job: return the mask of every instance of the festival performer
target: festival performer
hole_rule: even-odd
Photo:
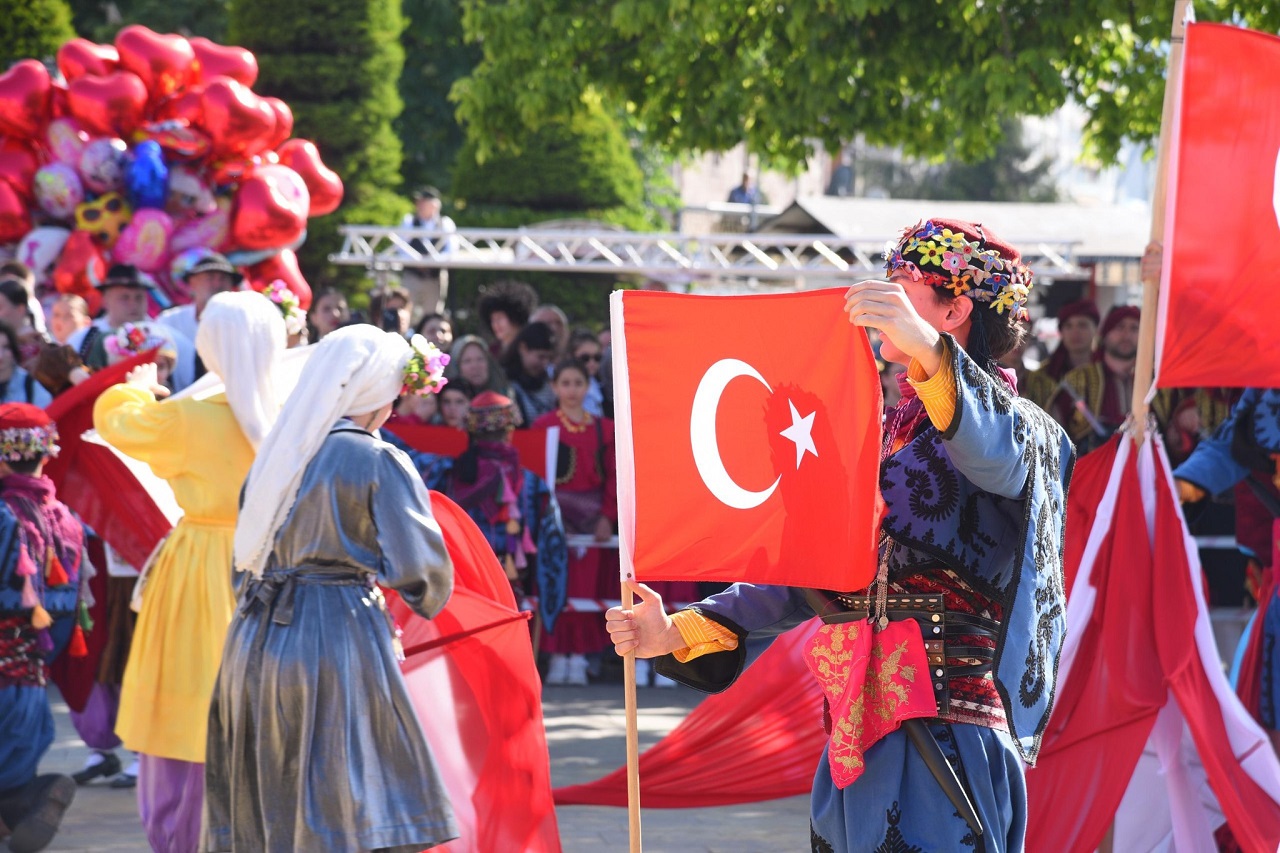
[[[1091,300],[1085,299],[1065,304],[1057,310],[1056,318],[1060,339],[1059,344],[1043,367],[1028,376],[1021,395],[1048,411],[1060,388],[1060,382],[1070,370],[1089,364],[1094,357],[1095,343],[1101,316],[1096,304]]]
[[[457,837],[451,808],[400,671],[398,645],[378,584],[394,589],[414,611],[429,619],[442,609],[452,590],[453,568],[426,490],[407,457],[375,436],[401,393],[428,393],[438,387],[440,374],[427,368],[433,347],[414,348],[400,335],[361,325],[336,330],[319,342],[248,476],[235,535],[235,569],[247,573],[227,642],[209,716],[204,851],[282,851],[419,851]]]
[[[124,682],[116,729],[126,748],[142,753],[138,785],[139,808],[153,850],[187,853],[198,848],[207,716],[225,633],[236,608],[230,570],[237,495],[256,454],[280,408],[273,380],[275,361],[285,345],[286,332],[280,310],[259,293],[238,292],[215,295],[204,310],[197,334],[197,348],[206,367],[224,382],[225,392],[203,398],[199,393],[166,401],[153,364],[132,370],[125,383],[108,388],[94,404],[94,423],[102,437],[120,451],[149,464],[156,475],[168,481],[185,514],[161,548],[146,579]]]
[[[691,686],[714,692],[728,687],[747,662],[747,639],[774,636],[819,614],[825,623],[808,642],[808,661],[827,698],[828,744],[815,775],[810,830],[813,851],[1022,849],[1027,815],[1023,762],[1033,763],[1053,703],[1057,661],[1065,626],[1061,552],[1066,487],[1074,457],[1066,435],[1041,409],[1019,398],[994,360],[1019,342],[1031,276],[1017,251],[979,224],[935,219],[910,227],[886,253],[888,281],[862,281],[849,289],[845,306],[852,323],[882,332],[882,356],[908,366],[901,403],[888,415],[881,486],[887,510],[882,524],[879,573],[870,588],[834,593],[740,584],[670,618],[659,597],[639,583],[640,604],[629,610],[614,607],[605,616],[617,653],[660,659],[656,668]]]
[[[9,851],[28,853],[46,848],[55,835],[65,810],[75,797],[76,785],[70,777],[55,774],[37,775],[38,764],[54,739],[54,722],[46,689],[47,665],[65,649],[83,656],[85,645],[80,617],[89,608],[88,583],[93,571],[86,554],[83,526],[57,498],[52,481],[41,475],[45,459],[57,453],[57,429],[44,410],[25,403],[0,404],[0,456],[6,469],[0,487],[0,537],[4,562],[0,566],[0,837],[7,835]]]

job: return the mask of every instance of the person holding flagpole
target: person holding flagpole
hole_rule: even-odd
[[[715,693],[728,687],[748,663],[748,639],[771,637],[820,616],[823,624],[808,641],[806,659],[826,698],[823,724],[830,736],[813,782],[810,838],[814,852],[889,849],[1022,851],[1027,815],[1024,764],[1033,763],[1053,704],[1058,657],[1065,629],[1062,555],[1065,494],[1075,456],[1069,438],[1040,408],[1022,399],[996,359],[1020,343],[1032,274],[1017,251],[980,224],[932,218],[907,229],[886,251],[886,280],[862,280],[846,292],[849,322],[881,332],[882,357],[907,366],[902,401],[888,413],[883,439],[880,487],[887,508],[880,527],[878,574],[866,589],[832,591],[740,584],[669,617],[652,589],[631,581],[639,603],[607,611],[607,627],[618,654],[657,659],[656,670],[697,689]]]

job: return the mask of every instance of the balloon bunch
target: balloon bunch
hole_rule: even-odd
[[[294,116],[282,100],[253,94],[259,67],[251,51],[202,39],[160,34],[138,25],[123,28],[110,46],[75,38],[57,51],[58,77],[36,60],[22,60],[0,77],[0,245],[17,242],[16,256],[58,291],[83,295],[96,311],[98,296],[95,286],[110,263],[129,263],[150,274],[171,298],[185,296],[177,267],[197,247],[226,253],[258,290],[282,279],[306,309],[312,296],[293,252],[305,241],[307,218],[332,213],[342,200],[342,180],[322,163],[314,143],[291,137]]]

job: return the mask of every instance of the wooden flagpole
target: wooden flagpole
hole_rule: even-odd
[[[624,656],[624,695],[626,726],[626,754],[628,797],[629,853],[641,853],[640,787],[639,778],[638,715],[636,673],[636,657],[634,651]],[[622,609],[632,609],[634,602],[632,589],[624,583],[621,590]]]
[[[1191,0],[1175,0],[1168,65],[1158,148],[1157,173],[1151,208],[1150,241],[1161,242],[1164,236],[1168,172],[1173,166],[1170,155],[1174,131],[1174,116],[1179,95],[1183,47],[1187,22],[1194,19],[1191,13]],[[1139,343],[1136,360],[1131,411],[1137,442],[1144,440],[1148,410],[1147,397],[1153,384],[1159,289],[1159,278],[1149,279],[1144,274]]]

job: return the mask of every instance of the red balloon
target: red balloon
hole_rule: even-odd
[[[33,189],[35,173],[40,165],[38,157],[32,149],[20,141],[9,139],[0,144],[0,182],[10,185],[29,206],[33,201]]]
[[[188,40],[196,56],[201,79],[208,80],[220,76],[231,78],[248,87],[252,87],[256,81],[259,69],[256,58],[252,52],[242,47],[220,45],[202,37],[196,37]]]
[[[277,122],[276,113],[269,103],[238,82],[228,78],[217,78],[207,83],[202,96],[204,118],[203,127],[212,139],[215,154],[230,157],[249,157],[266,149],[274,136]]]
[[[106,264],[100,247],[89,232],[76,230],[72,232],[63,248],[53,272],[53,284],[59,293],[79,295],[88,301],[91,315],[97,313],[101,297],[93,282],[102,280],[106,272]]]
[[[152,100],[156,102],[181,90],[194,80],[195,53],[186,38],[176,34],[162,35],[142,25],[131,25],[121,30],[116,36],[115,45],[119,53],[121,67],[137,75],[144,85]]]
[[[118,69],[120,58],[119,53],[113,45],[100,45],[83,38],[75,38],[61,45],[57,52],[57,65],[68,83],[83,76],[105,76]]]
[[[271,149],[277,148],[289,138],[293,128],[294,118],[291,109],[285,102],[278,98],[269,97],[264,99],[272,108],[276,116],[276,128],[267,147]]]
[[[202,128],[204,115],[203,104],[203,86],[195,85],[188,88],[182,92],[167,99],[156,108],[156,119],[160,121],[171,120],[184,120],[192,127]]]
[[[323,164],[316,146],[311,141],[300,139],[290,139],[279,147],[280,162],[297,172],[307,186],[310,196],[309,217],[321,216],[333,212],[339,205],[343,197],[343,184],[339,176]]]
[[[312,290],[299,269],[295,252],[289,249],[284,249],[275,256],[249,267],[245,271],[251,287],[255,290],[261,292],[277,279],[285,282],[290,291],[296,295],[303,310],[309,310],[312,300]]]
[[[131,72],[117,71],[105,77],[83,77],[71,83],[68,94],[68,104],[71,115],[80,121],[81,126],[93,136],[100,135],[128,137],[142,122],[147,102],[147,91],[139,77]]]
[[[42,134],[51,116],[51,98],[52,82],[48,71],[42,63],[32,59],[26,59],[17,63],[0,77],[0,134],[30,139]]]
[[[32,227],[28,204],[19,192],[7,182],[0,180],[0,243],[15,242],[23,237]]]
[[[231,243],[239,249],[246,250],[276,249],[289,246],[304,235],[310,201],[309,192],[301,177],[291,169],[282,165],[263,165],[254,170],[252,174],[241,183],[234,200],[231,227]]]

